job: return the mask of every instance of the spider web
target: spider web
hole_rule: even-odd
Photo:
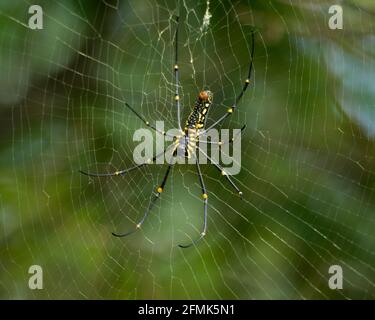
[[[0,291],[1,298],[23,298],[224,299],[280,299],[374,298],[374,192],[375,186],[374,149],[374,51],[373,7],[363,1],[344,2],[344,30],[330,30],[327,23],[329,3],[324,1],[179,1],[112,1],[93,2],[82,1],[43,1],[44,30],[34,31],[27,28],[29,2],[2,1],[0,8],[0,104],[1,108],[0,207],[1,214]],[[109,173],[133,165],[133,132],[143,125],[124,105],[125,100],[149,121],[163,120],[167,129],[177,127],[173,79],[175,15],[180,15],[179,54],[181,103],[186,118],[200,90],[207,86],[214,94],[214,105],[208,123],[221,116],[239,93],[248,69],[251,32],[256,31],[254,70],[251,85],[234,114],[223,123],[222,128],[247,128],[242,138],[242,165],[240,174],[232,177],[245,195],[242,201],[212,165],[201,165],[209,197],[207,237],[198,245],[185,250],[177,247],[198,237],[203,221],[203,207],[199,183],[194,166],[176,165],[161,198],[139,232],[126,238],[114,238],[111,233],[131,230],[147,208],[151,194],[163,177],[167,166],[151,165],[123,177],[93,178],[79,175],[78,169]],[[44,273],[44,289],[31,291],[27,286],[29,265],[41,265]],[[343,268],[344,282],[342,290],[331,290],[328,284],[332,264]]]

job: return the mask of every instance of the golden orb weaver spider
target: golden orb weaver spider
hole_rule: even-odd
[[[201,151],[196,142],[201,142],[209,144],[215,142],[203,141],[199,141],[199,136],[218,125],[234,112],[242,98],[249,85],[253,66],[254,48],[254,32],[251,33],[252,45],[250,55],[250,62],[247,77],[241,90],[232,106],[228,108],[226,113],[222,116],[210,126],[206,129],[206,115],[213,101],[213,95],[211,91],[205,89],[199,93],[195,104],[185,123],[184,129],[181,128],[181,119],[180,115],[181,109],[180,103],[179,86],[178,44],[179,17],[175,17],[177,25],[174,38],[175,56],[174,72],[175,98],[174,98],[177,110],[178,124],[181,135],[172,137],[177,139],[169,146],[173,146],[174,153],[179,149],[183,149],[185,157],[190,157],[192,152]],[[167,170],[161,183],[156,189],[156,193],[154,193],[149,205],[142,218],[138,222],[133,230],[122,234],[112,233],[115,237],[125,237],[139,230],[163,191],[171,170],[174,164],[169,163]],[[207,219],[208,195],[203,178],[198,160],[198,158],[195,163],[201,189],[204,206],[204,218],[202,230],[198,238],[185,245],[179,244],[178,246],[182,248],[188,248],[200,241],[206,234],[207,230]],[[164,151],[145,162],[126,169],[110,173],[91,173],[80,170],[79,172],[85,175],[95,177],[101,177],[120,176],[153,162],[160,156],[166,154],[167,147]],[[230,177],[226,175],[223,169],[219,164],[214,162],[206,153],[205,155],[224,176],[242,199],[242,193]],[[151,128],[160,134],[166,135],[166,133],[160,131],[129,105],[125,101],[125,106],[141,120],[146,126]],[[228,143],[232,143],[235,138],[233,137]],[[246,125],[241,128],[242,133]],[[220,141],[215,143],[223,144]]]

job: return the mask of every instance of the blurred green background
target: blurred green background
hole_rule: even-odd
[[[328,25],[330,1],[215,1],[121,1],[14,1],[2,0],[0,7],[0,298],[98,299],[222,299],[373,299],[375,295],[374,231],[375,223],[375,33],[373,1],[340,1],[344,11],[344,30],[329,30]],[[122,232],[131,229],[147,207],[151,192],[163,176],[166,166],[150,166],[124,177],[97,179],[79,175],[78,170],[107,171],[132,166],[133,132],[143,124],[124,107],[125,100],[151,121],[164,120],[168,128],[176,127],[176,112],[173,102],[173,41],[176,13],[181,17],[179,41],[182,103],[186,117],[200,89],[206,86],[213,90],[215,106],[210,121],[218,118],[233,101],[245,78],[249,61],[250,33],[256,29],[256,44],[252,85],[245,95],[237,112],[223,124],[222,128],[238,128],[248,124],[242,139],[242,170],[234,179],[245,194],[242,202],[212,165],[201,166],[210,196],[208,235],[198,246],[183,250],[176,245],[197,237],[202,223],[203,213],[198,181],[194,167],[188,165],[175,167],[162,198],[139,233],[123,239],[112,237],[111,231]],[[31,30],[27,28],[30,4],[40,4],[44,11],[44,30]],[[29,267],[36,264],[43,268],[44,290],[28,289]],[[345,282],[341,291],[328,288],[330,265],[341,265]],[[209,25],[203,26],[204,14],[209,12]]]

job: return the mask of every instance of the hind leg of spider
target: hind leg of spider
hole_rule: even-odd
[[[162,182],[159,187],[156,188],[156,192],[154,192],[149,205],[141,220],[136,224],[136,228],[135,229],[128,232],[121,234],[113,233],[111,234],[117,237],[124,237],[134,233],[138,230],[139,230],[151,211],[154,205],[159,198],[164,189],[164,187],[166,183],[171,169],[173,165],[174,164],[169,164],[169,165],[162,181]]]
[[[198,161],[197,159],[196,164],[197,172],[198,174],[202,192],[202,196],[204,203],[204,220],[202,232],[201,232],[199,237],[191,242],[191,243],[184,245],[179,244],[178,246],[182,248],[188,248],[194,245],[198,242],[203,239],[203,238],[206,234],[207,228],[207,214],[208,200],[208,196],[199,165]]]
[[[87,172],[80,170],[79,171],[80,173],[85,175],[87,176],[98,177],[102,177],[119,176],[134,170],[142,167],[146,165],[146,164],[150,164],[154,162],[157,158],[166,153],[172,145],[171,145],[168,147],[163,151],[156,155],[151,159],[150,159],[144,163],[142,163],[138,165],[136,165],[127,169],[122,170],[108,173],[95,173]]]
[[[201,148],[197,147],[197,151],[199,151],[214,165],[216,169],[220,171],[221,173],[226,179],[230,184],[236,191],[242,200],[243,193],[237,186],[228,174],[226,173],[224,168],[222,167],[217,163],[202,150]]]

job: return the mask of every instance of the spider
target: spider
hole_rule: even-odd
[[[184,156],[189,158],[198,150],[202,152],[197,143],[215,144],[215,142],[207,141],[200,141],[199,137],[210,129],[215,127],[221,123],[235,111],[249,85],[253,67],[254,47],[254,32],[251,33],[252,47],[251,47],[249,68],[247,77],[241,90],[235,100],[233,105],[227,109],[226,113],[210,126],[206,129],[206,115],[213,102],[213,93],[207,89],[202,90],[198,95],[196,102],[182,129],[181,124],[181,111],[179,89],[178,41],[179,17],[176,17],[176,29],[174,37],[174,57],[175,62],[173,67],[174,73],[174,78],[175,94],[174,98],[177,111],[177,118],[180,135],[174,136],[174,142],[162,152],[145,162],[120,171],[108,173],[93,173],[80,170],[79,172],[85,175],[95,177],[102,177],[121,176],[155,161],[158,157],[164,155],[170,146],[173,148],[173,155],[176,155],[177,151],[182,151]],[[146,211],[133,230],[122,234],[112,233],[115,237],[124,237],[134,233],[139,230],[151,211],[154,205],[164,190],[167,181],[171,170],[174,164],[170,162],[161,183],[152,194],[152,198]],[[197,158],[195,164],[201,189],[204,208],[203,227],[199,237],[187,244],[179,244],[178,246],[182,248],[188,248],[200,241],[206,235],[207,229],[208,194],[206,188],[199,163]],[[168,133],[160,131],[127,103],[125,101],[125,106],[148,127],[152,128],[156,132],[165,136]],[[222,167],[218,163],[213,161],[206,153],[205,155],[224,176],[242,199],[242,193],[230,177],[226,175]],[[232,143],[235,138],[234,136],[228,143]],[[243,131],[246,125],[241,128],[240,134]],[[218,144],[223,144],[223,142],[216,142]]]

